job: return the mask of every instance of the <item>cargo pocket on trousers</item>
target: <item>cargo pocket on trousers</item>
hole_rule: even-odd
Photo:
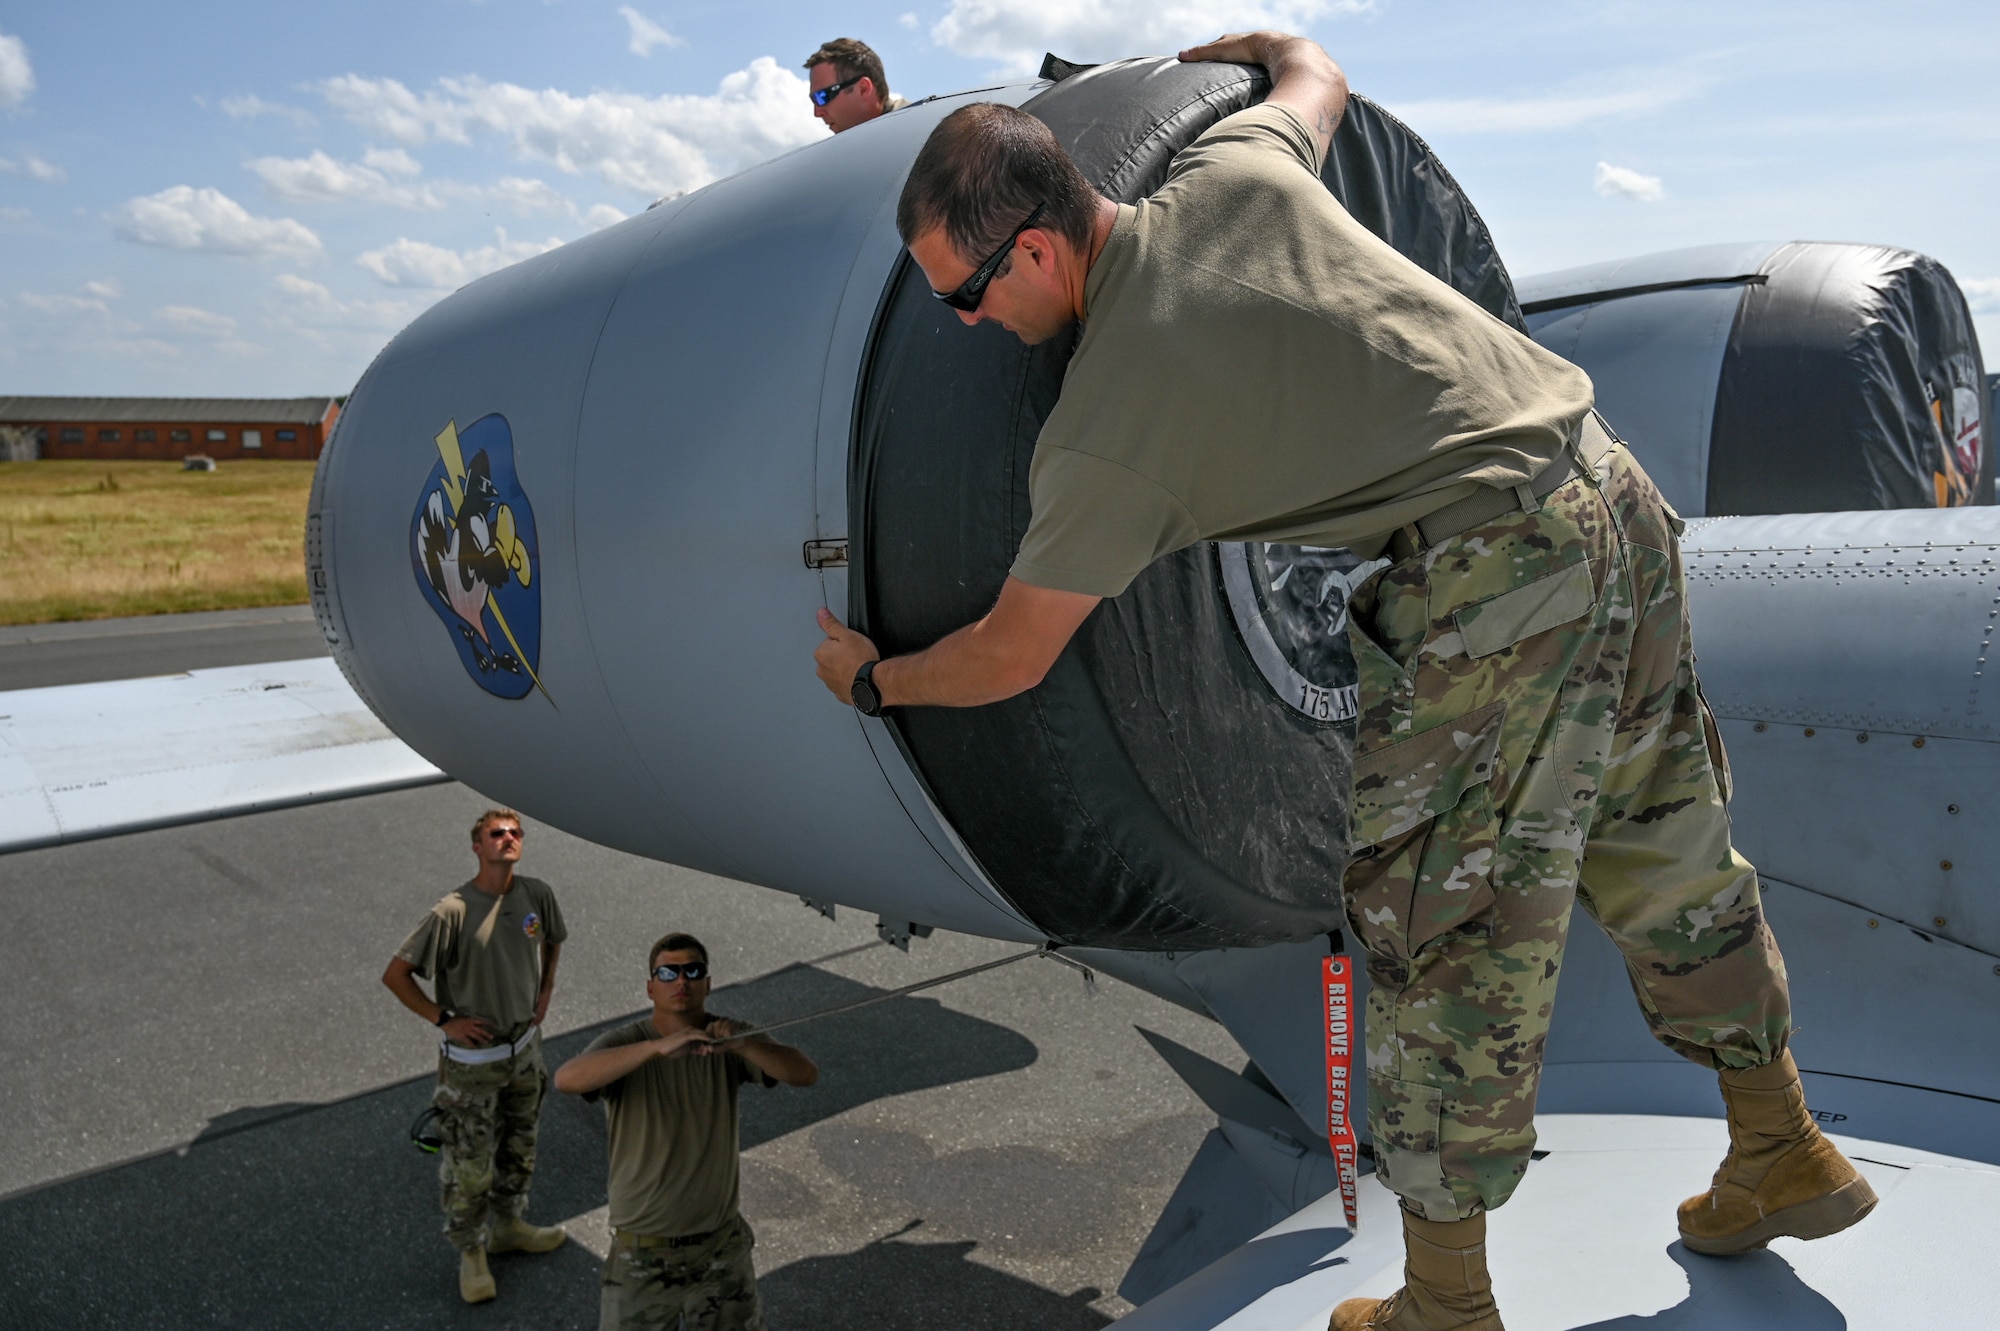
[[[1407,962],[1426,945],[1448,934],[1488,929],[1494,900],[1491,875],[1497,844],[1497,818],[1491,786],[1505,714],[1504,701],[1355,759],[1352,854],[1343,879],[1349,921],[1371,956],[1371,973],[1387,962]]]
[[[1372,1073],[1369,1079],[1371,1132],[1378,1173],[1386,1187],[1428,1219],[1445,1222],[1459,1218],[1452,1193],[1444,1175],[1441,1155],[1442,1091],[1438,1088]]]
[[[1534,635],[1572,622],[1586,615],[1596,604],[1596,590],[1589,560],[1584,558],[1520,586],[1455,611],[1453,616],[1468,656],[1476,659],[1494,655]]]

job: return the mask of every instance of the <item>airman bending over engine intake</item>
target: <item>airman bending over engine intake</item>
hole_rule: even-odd
[[[1875,1194],[1808,1118],[1791,1056],[1788,987],[1751,866],[1730,846],[1727,761],[1695,679],[1675,513],[1593,411],[1589,378],[1414,265],[1352,219],[1319,177],[1348,96],[1344,74],[1316,44],[1282,33],[1227,36],[1180,57],[1264,65],[1273,83],[1267,101],[1222,119],[1177,156],[1164,187],[1135,207],[1096,194],[1039,120],[996,103],[963,106],[939,123],[913,166],[899,205],[899,232],[935,292],[969,325],[994,320],[1031,344],[1083,328],[1032,460],[1030,527],[992,612],[922,651],[881,661],[874,644],[822,609],[818,675],[836,697],[861,707],[978,706],[1034,688],[1102,598],[1118,596],[1153,559],[1205,539],[1344,546],[1387,563],[1356,589],[1348,624],[1361,682],[1346,919],[1368,952],[1369,1119],[1380,1175],[1403,1203],[1406,1285],[1387,1300],[1350,1299],[1333,1314],[1334,1331],[1500,1327],[1484,1261],[1485,1212],[1506,1202],[1528,1165],[1540,1066],[1572,904],[1578,897],[1625,954],[1644,1016],[1662,1043],[1720,1074],[1733,1145],[1709,1191],[1681,1205],[1678,1225],[1688,1248],[1718,1255],[1839,1231],[1869,1212]]]

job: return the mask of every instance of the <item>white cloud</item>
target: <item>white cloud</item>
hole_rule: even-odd
[[[624,219],[628,214],[612,205],[600,202],[585,210],[553,186],[539,179],[516,177],[506,177],[478,192],[485,200],[505,207],[516,214],[525,215],[542,213],[560,215],[594,230]]]
[[[1967,298],[1973,312],[1977,314],[1989,314],[2000,313],[2000,279],[1959,279],[1958,284]]]
[[[290,120],[302,126],[310,126],[317,123],[312,114],[303,109],[269,102],[255,95],[242,95],[222,98],[218,106],[234,119],[253,120],[264,117],[274,117]],[[198,104],[205,104],[204,99],[196,98]]]
[[[36,180],[51,183],[66,179],[66,171],[59,166],[50,163],[33,153],[27,153],[18,161],[0,158],[0,174],[24,173]]]
[[[84,283],[84,290],[92,295],[106,300],[118,298],[123,295],[122,288],[116,280],[94,280]]]
[[[114,284],[92,282],[85,286],[86,295],[22,292],[17,296],[20,307],[52,317],[47,325],[37,330],[37,338],[44,348],[82,359],[136,356],[149,361],[174,361],[182,356],[182,347],[172,340],[154,335],[143,325],[112,310],[105,294],[117,294]],[[170,335],[192,332],[224,353],[243,354],[246,348],[212,326],[196,330],[169,319],[157,319]],[[191,310],[212,320],[234,324],[220,316]]]
[[[1599,160],[1595,169],[1594,188],[1599,195],[1606,197],[1623,197],[1646,203],[1657,202],[1666,197],[1661,177],[1646,175],[1632,169],[1612,164]]]
[[[403,237],[385,247],[362,254],[356,261],[387,285],[447,290],[457,288],[479,277],[560,246],[563,242],[555,237],[541,242],[509,240],[504,229],[496,229],[495,244],[463,252]]]
[[[1699,79],[1680,76],[1611,92],[1564,94],[1517,99],[1495,98],[1443,99],[1394,104],[1390,109],[1422,134],[1469,133],[1527,133],[1568,129],[1603,119],[1654,112],[1694,95],[1703,85]]]
[[[0,32],[0,108],[17,106],[25,102],[34,90],[36,83],[26,45],[20,38]]]
[[[157,309],[154,313],[156,320],[172,331],[191,336],[218,340],[227,338],[235,332],[236,322],[233,318],[192,306],[168,306]]]
[[[724,77],[713,95],[644,96],[598,92],[580,96],[553,89],[539,90],[467,77],[440,80],[436,90],[416,93],[395,80],[348,75],[321,83],[320,92],[337,111],[377,135],[409,146],[437,140],[467,144],[479,133],[504,137],[517,157],[548,162],[564,173],[590,173],[647,198],[695,188],[780,153],[824,138],[824,129],[811,117],[807,81],[762,56],[745,69]]]
[[[250,257],[301,256],[319,252],[322,243],[314,232],[294,219],[257,217],[218,190],[178,185],[152,195],[128,200],[111,214],[115,235],[132,242],[185,251]]]
[[[391,176],[413,177],[421,173],[421,165],[403,149],[384,149],[370,148],[363,153],[363,162],[365,166]]]
[[[341,301],[324,285],[294,274],[284,273],[275,277],[273,285],[282,298],[273,308],[274,321],[283,326],[317,331],[332,328],[393,331],[403,327],[429,304],[429,300],[396,299]]]
[[[917,31],[921,25],[921,20],[915,12],[903,12],[897,19],[898,24],[906,30]]]
[[[484,194],[491,201],[502,205],[519,214],[554,213],[569,216],[578,216],[576,207],[567,196],[543,180],[518,177],[504,177],[495,184],[486,188]]]
[[[69,316],[92,314],[108,319],[112,317],[108,304],[101,297],[64,294],[49,295],[23,292],[19,298],[22,304],[38,312]]]
[[[247,162],[248,168],[260,177],[274,197],[294,201],[350,200],[416,210],[434,210],[447,206],[439,192],[427,185],[410,183],[408,178],[417,174],[421,167],[404,151],[371,151],[360,164],[338,161],[319,149],[304,158],[264,157]]]
[[[1098,61],[1148,54],[1167,54],[1226,32],[1275,28],[1296,33],[1328,14],[1363,12],[1373,8],[1373,0],[1093,0],[1087,3],[1052,4],[1045,0],[954,0],[948,13],[931,29],[932,40],[960,55],[995,61],[1008,72],[1033,73],[1047,51],[1073,60]]]
[[[628,49],[634,54],[643,57],[649,57],[653,49],[660,46],[671,48],[685,45],[685,41],[629,5],[619,7],[618,13],[626,19],[629,31]]]
[[[35,154],[27,153],[18,162],[10,159],[0,158],[0,173],[9,174],[21,172],[38,181],[52,183],[66,179],[66,171],[61,167],[48,162]]]
[[[36,338],[43,347],[81,358],[136,356],[151,360],[171,360],[180,356],[180,348],[169,341],[145,335],[141,325],[112,311],[105,299],[95,295],[51,294],[20,292],[17,299],[20,307],[51,317],[46,325],[37,328]]]

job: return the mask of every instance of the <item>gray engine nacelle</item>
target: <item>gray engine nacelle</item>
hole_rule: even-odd
[[[347,679],[396,733],[445,771],[566,830],[634,853],[948,928],[1025,941],[1042,936],[984,880],[927,802],[882,724],[833,704],[811,674],[817,609],[847,604],[846,570],[807,566],[810,543],[846,541],[849,427],[875,309],[901,253],[892,215],[903,172],[949,100],[915,108],[753,169],[470,285],[419,318],[386,348],[357,387],[316,477],[307,536],[310,588],[320,624]],[[981,95],[1018,101],[1024,86]]]
[[[356,389],[320,468],[308,524],[309,579],[322,626],[347,677],[394,730],[439,767],[570,831],[641,854],[917,922],[1007,938],[1157,950],[1295,942],[1339,927],[1355,685],[1344,625],[1348,555],[1299,547],[1201,545],[1162,559],[1093,615],[1040,687],[1001,704],[862,719],[829,699],[810,670],[817,608],[830,605],[894,653],[925,645],[990,608],[1026,526],[1026,464],[1071,352],[1064,338],[1030,348],[995,327],[963,328],[903,258],[892,214],[905,172],[936,121],[965,100],[1026,101],[1103,191],[1128,203],[1158,188],[1177,149],[1269,89],[1261,70],[1136,59],[913,107],[730,179],[467,287],[419,319],[387,348]],[[1352,98],[1321,177],[1363,225],[1499,319],[1520,322],[1507,275],[1476,212],[1422,141],[1378,106]]]

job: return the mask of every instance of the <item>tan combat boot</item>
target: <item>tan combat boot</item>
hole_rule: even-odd
[[[1767,1066],[1746,1070],[1723,1069],[1720,1074],[1732,1145],[1708,1192],[1684,1201],[1678,1209],[1679,1231],[1686,1248],[1707,1255],[1731,1255],[1763,1247],[1772,1237],[1819,1238],[1841,1231],[1865,1217],[1879,1201],[1871,1186],[1821,1133],[1808,1116],[1795,1064],[1788,1050]]]
[[[517,1251],[536,1253],[548,1252],[560,1246],[567,1238],[566,1230],[560,1226],[536,1226],[514,1216],[498,1216],[492,1220],[487,1250],[494,1253]]]
[[[1485,1214],[1454,1222],[1430,1222],[1403,1210],[1406,1252],[1405,1286],[1387,1299],[1356,1298],[1344,1301],[1333,1311],[1328,1331],[1504,1331],[1492,1295],[1485,1257]]]
[[[462,1299],[470,1305],[494,1299],[497,1294],[497,1286],[488,1268],[485,1248],[474,1248],[462,1251],[459,1273],[459,1284]]]

